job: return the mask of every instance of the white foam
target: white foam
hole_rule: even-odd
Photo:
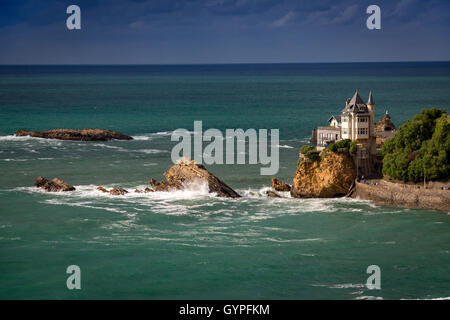
[[[369,296],[360,296],[355,298],[357,300],[383,300],[383,297]]]
[[[154,149],[139,149],[137,150],[130,150],[128,151],[135,152],[139,152],[147,154],[163,153],[167,153],[170,152],[166,150]]]
[[[293,149],[294,147],[287,145],[278,145],[278,148],[282,148]]]
[[[14,159],[9,158],[5,159],[1,159],[2,161],[11,162],[9,161],[14,161],[21,162],[31,160],[29,159]]]
[[[147,141],[152,139],[152,138],[148,136],[143,135],[141,136],[132,136],[133,139],[139,141]]]
[[[12,135],[8,135],[6,136],[0,136],[0,141],[25,141],[33,139],[38,139],[40,138],[36,138],[29,136],[20,136]]]

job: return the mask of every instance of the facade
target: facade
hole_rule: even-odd
[[[320,147],[325,147],[332,143],[334,143],[337,141],[341,140],[341,129],[338,127],[318,127],[317,130],[317,146]]]
[[[328,121],[331,127],[340,128],[341,126],[341,115],[334,115],[330,117]]]
[[[373,99],[372,92],[370,92],[367,103],[364,102],[357,91],[351,99],[347,99],[345,106],[340,115],[334,115],[328,119],[329,127],[318,127],[313,134],[313,140],[317,143],[317,147],[322,148],[342,139],[349,139],[356,142],[357,148],[357,152],[354,158],[357,169],[358,176],[367,176],[374,173],[376,158],[376,144],[374,114],[375,103]]]

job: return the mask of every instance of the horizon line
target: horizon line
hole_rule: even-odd
[[[0,67],[15,66],[203,66],[212,65],[210,66],[219,65],[266,65],[299,64],[367,64],[390,63],[437,63],[450,62],[450,60],[413,60],[409,61],[357,61],[325,62],[246,62],[204,63],[137,63],[139,64],[125,63],[100,64],[92,63],[83,63],[65,64],[67,63],[55,64],[24,63],[16,64],[0,64]]]

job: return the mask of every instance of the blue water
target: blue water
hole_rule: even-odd
[[[346,100],[357,88],[364,100],[373,90],[377,120],[388,110],[397,126],[426,107],[447,108],[450,103],[450,62],[419,63],[224,65],[158,66],[0,66],[0,298],[38,299],[89,298],[185,299],[210,298],[225,299],[401,299],[444,298],[450,296],[450,215],[446,212],[388,207],[351,199],[268,199],[263,192],[270,186],[271,176],[260,176],[258,165],[212,165],[207,168],[242,195],[242,199],[223,199],[212,196],[201,186],[175,193],[128,194],[121,197],[109,196],[95,190],[98,185],[106,187],[145,188],[150,177],[160,180],[171,164],[170,152],[174,144],[169,134],[178,127],[193,130],[193,120],[203,120],[203,129],[252,128],[280,129],[280,170],[277,177],[287,182],[293,181],[300,146],[307,144],[313,127],[326,124],[329,116],[340,112]],[[39,130],[86,127],[111,129],[136,137],[131,141],[89,142],[48,140],[12,136],[18,129]],[[61,178],[78,188],[74,193],[43,193],[32,186],[38,175]],[[71,291],[66,288],[66,267],[74,263],[82,269],[82,289]],[[367,266],[374,264],[381,267],[381,290],[369,290],[365,287]]]

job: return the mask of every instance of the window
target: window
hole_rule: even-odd
[[[363,135],[367,135],[368,133],[368,128],[358,128],[358,134]]]
[[[366,117],[358,117],[358,122],[368,122],[368,118]]]

